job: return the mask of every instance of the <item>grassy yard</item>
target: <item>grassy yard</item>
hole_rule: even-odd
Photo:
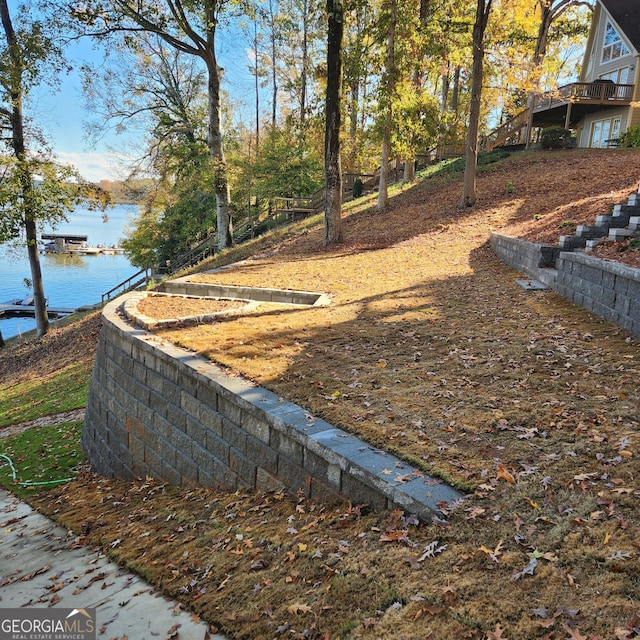
[[[514,281],[519,275],[500,263],[487,246],[490,230],[552,243],[572,225],[587,224],[637,189],[640,172],[638,151],[573,151],[560,154],[529,153],[486,166],[478,178],[479,203],[471,210],[459,211],[460,177],[455,171],[428,175],[414,187],[397,188],[388,210],[377,214],[368,200],[354,203],[345,216],[345,244],[323,250],[321,221],[307,221],[299,228],[241,249],[244,261],[218,273],[193,275],[197,281],[324,291],[332,296],[331,306],[276,314],[260,312],[211,324],[161,331],[162,336],[225,365],[410,462],[416,475],[427,471],[463,489],[467,496],[428,525],[418,523],[409,513],[371,513],[365,505],[318,504],[284,495],[178,490],[144,478],[132,483],[105,479],[83,470],[76,480],[31,496],[33,503],[140,572],[232,638],[535,639],[628,639],[640,637],[640,530],[638,349],[636,339],[547,291],[524,291]],[[78,365],[78,388],[85,387],[98,323],[77,331],[62,329],[45,343],[39,341],[0,352],[0,399],[3,424],[24,419],[36,404],[34,379],[55,386],[56,375],[67,377],[67,397]],[[56,362],[48,350],[65,342],[78,345],[76,361]],[[233,263],[236,252],[228,251],[220,260]],[[0,449],[19,445],[0,439]],[[51,445],[40,443],[33,450],[47,451]],[[632,249],[619,259],[636,259]],[[39,372],[36,362],[51,363]]]

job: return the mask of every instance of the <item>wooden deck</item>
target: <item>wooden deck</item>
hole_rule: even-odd
[[[15,299],[0,304],[0,317],[31,317],[35,316],[35,307],[31,304],[22,304],[19,299]],[[75,308],[47,307],[47,313],[52,316],[56,316],[68,315],[75,312]]]

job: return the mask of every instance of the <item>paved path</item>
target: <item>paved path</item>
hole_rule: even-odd
[[[209,633],[208,625],[194,619],[190,613],[183,611],[178,603],[162,596],[140,578],[108,560],[100,550],[77,543],[74,535],[33,510],[10,493],[0,488],[0,610],[8,608],[31,607],[96,608],[97,639],[103,640],[225,640],[222,636]]]

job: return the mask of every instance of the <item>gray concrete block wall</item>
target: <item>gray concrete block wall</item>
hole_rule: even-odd
[[[386,467],[401,464],[399,460],[309,414],[302,408],[239,377],[231,377],[207,360],[164,341],[126,321],[120,309],[132,299],[125,295],[107,305],[103,312],[103,325],[90,388],[82,439],[83,448],[97,472],[129,479],[149,476],[176,485],[272,490],[286,488],[315,498],[346,497],[357,503],[367,503],[377,508],[404,507],[427,521],[437,509],[436,502],[449,502],[460,497],[459,493],[447,485],[436,485],[427,475],[400,487],[385,477],[381,463]]]
[[[582,253],[559,252],[553,276],[549,276],[549,269],[533,267],[535,256],[541,251],[541,245],[497,234],[491,234],[491,245],[497,256],[510,266],[532,278],[539,280],[573,303],[626,330],[636,337],[640,337],[640,269],[635,269],[619,263],[598,259]]]
[[[640,270],[618,263],[602,260],[581,254],[561,253],[558,263],[558,272],[555,289],[563,296],[582,307],[628,331],[636,337],[640,337]]]
[[[552,288],[555,277],[555,268],[560,249],[556,247],[528,242],[517,238],[512,238],[498,234],[492,232],[490,240],[491,246],[498,257],[505,263],[529,277]]]

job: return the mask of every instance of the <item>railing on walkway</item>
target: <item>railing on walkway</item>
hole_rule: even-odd
[[[234,243],[239,244],[254,238],[269,230],[287,225],[323,211],[325,199],[325,187],[323,187],[309,197],[286,197],[276,198],[265,204],[264,209],[250,218],[233,232]],[[214,232],[203,240],[195,244],[182,254],[162,265],[140,271],[101,296],[103,303],[118,295],[145,285],[151,280],[152,272],[168,276],[190,267],[217,253],[217,233]],[[343,202],[347,202],[353,198],[353,186],[357,177],[362,180],[365,193],[375,190],[379,184],[380,169],[373,174],[359,174],[353,173],[345,174],[343,178]],[[404,164],[395,158],[388,164],[389,177],[394,176],[397,181],[404,171]]]
[[[513,137],[518,137],[518,143],[520,133],[527,125],[530,112],[529,109],[525,109],[514,116],[482,138],[480,145],[481,150],[486,151],[490,151]]]
[[[137,272],[102,295],[102,305],[113,298],[119,295],[146,285],[152,279],[152,270],[148,267]]]

